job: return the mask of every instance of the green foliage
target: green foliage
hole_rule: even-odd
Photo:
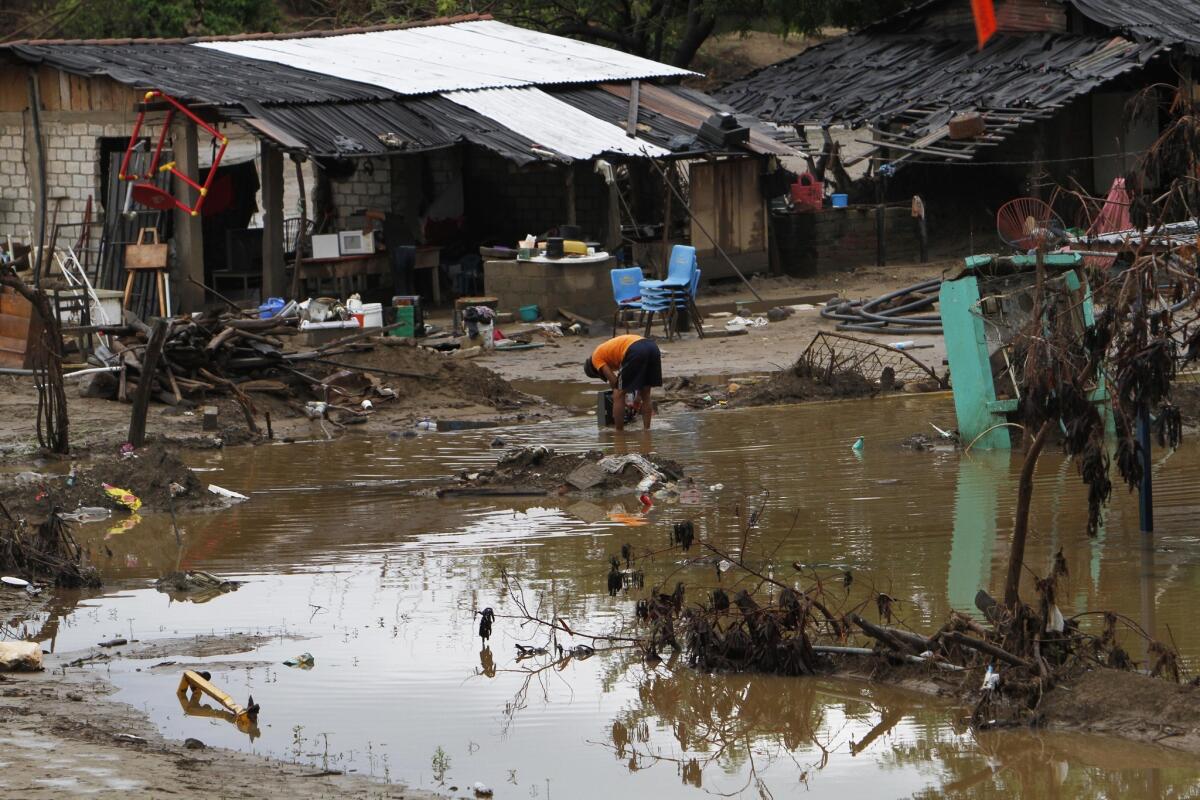
[[[57,35],[75,38],[177,37],[199,35],[218,35],[269,30],[278,22],[278,11],[274,0],[59,0],[57,14],[61,19]]]
[[[913,0],[495,0],[488,8],[497,18],[517,24],[612,46],[645,57],[687,67],[702,44],[715,31],[768,27],[783,33],[809,34],[829,25],[853,28],[879,19],[906,6]],[[474,0],[436,0],[439,14],[463,13],[478,9]]]

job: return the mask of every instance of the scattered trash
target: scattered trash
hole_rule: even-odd
[[[322,419],[328,411],[328,403],[317,401],[308,401],[305,405],[304,409],[307,417],[314,420]]]
[[[82,506],[71,512],[59,512],[58,517],[66,521],[80,523],[89,523],[102,521],[111,517],[112,511],[108,508],[92,506]]]
[[[427,417],[417,422],[415,426],[417,430],[432,431],[437,431],[437,423],[431,419]]]
[[[229,695],[211,683],[209,673],[188,670],[183,673],[176,693],[181,703],[187,708],[195,709],[199,704],[201,695],[206,695],[217,701],[228,710],[239,730],[246,731],[255,730],[260,708],[250,695],[246,706],[240,705]]]
[[[1000,675],[989,664],[981,686],[982,691],[988,692],[992,691],[998,687]]]
[[[128,640],[124,638],[119,637],[117,638],[97,643],[99,647],[110,648],[128,644]]]
[[[105,492],[117,502],[132,511],[136,511],[141,508],[142,502],[139,498],[128,490],[105,483],[100,484]]]
[[[369,410],[373,408],[372,402],[368,399],[364,399],[360,405],[363,410]]]
[[[43,668],[41,647],[37,642],[7,641],[0,643],[0,671],[10,671],[14,672],[27,671],[41,671]]]
[[[31,585],[28,581],[19,578],[7,576],[0,577],[0,583],[10,587],[23,589]]]
[[[130,734],[121,733],[119,734],[114,734],[113,737],[114,741],[142,745],[147,744],[147,740],[142,737]]]
[[[852,446],[852,450],[857,451],[862,451],[864,448],[865,440],[863,436],[859,436],[855,441]]]
[[[489,787],[481,782],[476,782],[473,786],[474,793],[476,797],[492,797],[494,793],[492,788]]]
[[[903,341],[893,342],[889,343],[889,346],[897,350],[904,350],[913,349],[916,344],[916,340],[905,340]]]
[[[307,670],[312,669],[315,665],[315,659],[310,653],[306,652],[290,658],[282,662],[285,666]]]
[[[721,483],[717,483],[708,487],[710,492],[718,492],[724,489],[724,485]]]
[[[1049,609],[1049,613],[1045,629],[1047,633],[1062,633],[1065,628],[1065,621],[1061,612],[1056,604],[1052,604]]]
[[[210,492],[219,496],[234,500],[243,501],[249,499],[248,496],[242,494],[213,484],[209,484],[208,489]]]

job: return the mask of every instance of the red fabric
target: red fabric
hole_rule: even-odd
[[[993,0],[971,0],[972,9],[977,33],[978,46],[981,50],[994,33],[998,30]]]

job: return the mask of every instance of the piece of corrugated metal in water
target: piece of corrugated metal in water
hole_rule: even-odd
[[[692,72],[592,44],[486,20],[438,26],[298,39],[202,42],[190,46],[284,65],[388,89],[400,95],[416,95],[442,91],[688,76]]]

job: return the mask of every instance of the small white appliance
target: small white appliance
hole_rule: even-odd
[[[375,253],[374,232],[365,233],[359,230],[338,232],[341,255],[354,255]]]
[[[341,254],[339,247],[339,236],[336,234],[322,234],[311,236],[313,258],[319,259],[338,258]]]

